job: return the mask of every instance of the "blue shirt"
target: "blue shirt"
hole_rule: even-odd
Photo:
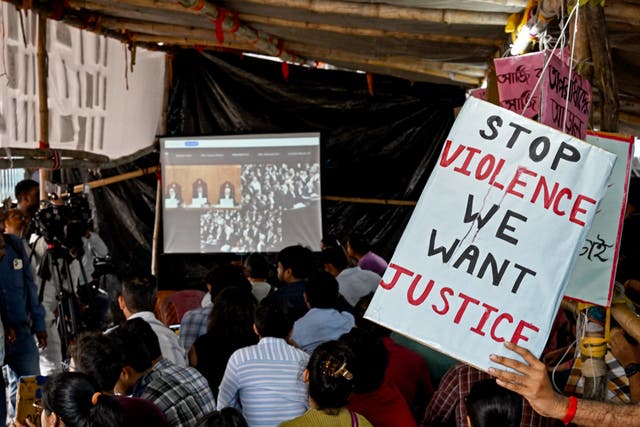
[[[334,309],[311,308],[304,316],[296,321],[294,325],[293,333],[291,338],[306,352],[310,354],[314,351],[317,346],[327,341],[338,339],[341,335],[350,331],[355,325],[354,317],[349,312],[340,312]]]
[[[284,339],[272,337],[264,337],[255,345],[243,348],[234,352],[230,358],[219,388],[218,409],[230,406],[240,409],[251,427],[275,427],[281,422],[295,418],[305,413],[308,408],[307,386],[303,381],[303,373],[310,357],[304,352],[290,345]]]
[[[212,309],[212,305],[209,306],[193,309],[186,312],[182,319],[179,332],[179,341],[183,348],[188,352],[195,341],[207,332],[208,320],[209,315]]]
[[[23,242],[16,236],[5,234],[5,240],[11,240],[12,244],[5,242],[5,248],[6,254],[0,262],[0,311],[5,327],[11,327],[23,325],[27,325],[30,317],[36,331],[46,331],[44,318],[45,314],[44,308],[38,299],[38,295],[31,271],[28,257],[24,251]]]

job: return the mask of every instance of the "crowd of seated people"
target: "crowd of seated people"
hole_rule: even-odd
[[[416,344],[410,349],[389,330],[363,318],[375,289],[370,278],[380,281],[382,258],[367,256],[371,249],[359,236],[345,249],[326,240],[324,250],[318,254],[298,244],[279,251],[272,266],[256,253],[246,265],[229,263],[218,264],[205,277],[210,292],[201,306],[183,315],[179,338],[153,315],[156,288],[152,280],[131,279],[123,281],[119,304],[127,321],[108,330],[82,334],[69,351],[68,371],[51,375],[45,384],[42,402],[42,426],[126,426],[130,425],[187,426],[347,426],[406,427],[555,426],[563,421],[598,426],[634,425],[640,406],[633,405],[640,397],[640,346],[621,329],[614,329],[608,351],[610,370],[606,402],[593,403],[565,395],[581,396],[580,384],[571,379],[578,359],[572,361],[577,315],[568,309],[560,309],[544,355],[563,353],[547,367],[524,349],[507,343],[507,347],[521,355],[519,360],[495,356],[492,361],[511,369],[483,371],[450,359],[440,375],[435,375],[432,364],[442,362]],[[632,271],[627,281],[628,295],[635,295],[634,276]],[[14,419],[14,426],[32,425],[32,421]],[[376,262],[357,266],[362,257]],[[355,246],[360,252],[348,259]],[[266,170],[254,176],[265,179]]]

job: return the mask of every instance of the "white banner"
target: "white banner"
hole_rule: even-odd
[[[627,194],[633,157],[633,137],[603,133],[589,133],[586,138],[587,142],[617,155],[617,160],[609,178],[607,191],[602,201],[599,205],[592,224],[579,251],[575,266],[570,278],[566,293],[566,297],[602,306],[610,306],[615,277],[620,240],[626,207]]]
[[[462,108],[443,148],[439,161],[425,188],[366,314],[368,318],[483,370],[488,369],[490,353],[506,354],[502,343],[507,340],[526,347],[539,357],[543,349],[566,286],[575,258],[606,188],[607,180],[615,161],[615,155],[489,103],[470,97]]]

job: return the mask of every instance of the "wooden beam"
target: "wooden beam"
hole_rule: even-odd
[[[48,57],[46,49],[47,43],[47,18],[41,14],[38,18],[37,56],[38,97],[39,117],[39,140],[40,148],[45,149],[49,147],[49,120],[48,97],[48,87],[47,83],[48,71]],[[39,169],[39,188],[40,200],[45,200],[47,195],[46,184],[48,177],[47,171],[43,168]]]
[[[508,13],[490,12],[479,12],[443,9],[433,9],[410,7],[401,7],[380,3],[363,3],[334,0],[243,0],[244,2],[279,8],[295,9],[318,14],[331,14],[390,20],[401,20],[428,23],[474,25],[505,26],[509,15]]]
[[[421,41],[472,45],[493,46],[498,47],[502,45],[503,39],[492,39],[476,37],[470,37],[451,35],[430,34],[402,32],[381,30],[372,28],[358,28],[350,26],[341,26],[300,21],[296,21],[273,17],[249,14],[240,14],[240,19],[247,22],[291,28],[329,32],[353,36],[407,39]]]

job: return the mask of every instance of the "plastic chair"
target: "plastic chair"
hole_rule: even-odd
[[[177,292],[176,290],[158,290],[156,296],[156,300],[154,310],[157,319],[166,324],[167,324],[163,318],[162,307],[167,298]]]
[[[201,307],[201,302],[205,294],[205,292],[198,290],[182,290],[174,293],[167,298],[162,305],[161,311],[163,316],[163,321],[167,326],[180,323],[184,314],[188,311],[192,309]]]

